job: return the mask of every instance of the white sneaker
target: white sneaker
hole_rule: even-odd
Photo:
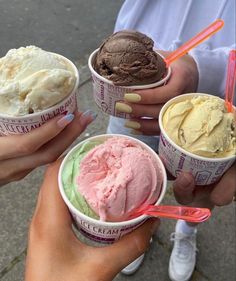
[[[143,254],[123,269],[121,272],[122,273],[126,275],[130,275],[136,272],[141,265],[142,263],[144,258],[144,254]]]
[[[180,232],[176,232],[171,234],[171,241],[174,241],[174,246],[171,255],[169,263],[169,276],[172,281],[188,281],[191,277],[192,274],[195,267],[196,259],[196,250],[197,252],[196,243],[196,236],[197,230],[196,228],[193,234],[185,234]]]
[[[143,261],[145,254],[143,254],[123,269],[121,272],[122,273],[125,275],[130,275],[136,272],[141,265]],[[150,245],[153,241],[153,240],[151,237],[150,241]]]

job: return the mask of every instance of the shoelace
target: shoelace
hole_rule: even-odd
[[[184,257],[188,256],[189,250],[189,246],[191,246],[193,248],[194,252],[198,251],[196,244],[193,240],[194,233],[193,235],[188,235],[181,233],[177,233],[175,232],[170,235],[170,240],[173,241],[178,241],[180,242],[175,245],[177,245],[176,252],[177,250],[177,255],[181,258],[186,258]]]

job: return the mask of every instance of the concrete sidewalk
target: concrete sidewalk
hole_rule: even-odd
[[[101,1],[92,0],[86,1],[64,0],[51,1],[13,1],[1,0],[0,5],[1,16],[0,21],[0,34],[1,38],[0,57],[10,48],[22,46],[29,44],[34,44],[46,49],[60,53],[73,60],[78,66],[81,76],[78,101],[81,111],[89,108],[99,113],[97,119],[76,142],[80,141],[89,136],[105,133],[108,117],[100,112],[94,103],[92,95],[92,86],[88,69],[86,64],[89,53],[97,47],[103,38],[112,32],[116,14],[122,2],[105,0]],[[27,231],[29,222],[34,210],[38,191],[42,180],[44,168],[38,168],[20,182],[12,183],[0,188],[0,281],[19,281],[23,280],[25,256],[27,245]],[[236,232],[235,203],[223,208],[216,208],[211,219],[207,222],[199,226],[198,239],[198,248],[197,265],[191,281],[234,281],[236,277],[235,267],[236,261],[236,241],[235,236]],[[170,235],[174,230],[175,221],[163,220],[160,229],[155,235],[151,246],[139,271],[132,276],[127,277],[119,274],[114,280],[118,281],[152,281],[156,280],[163,281],[168,281],[168,263],[171,250]],[[171,187],[170,185],[163,204],[175,204]],[[106,12],[99,7],[106,6]]]

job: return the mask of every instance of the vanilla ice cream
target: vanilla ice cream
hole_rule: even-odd
[[[7,114],[13,116],[20,116],[44,110],[58,103],[71,93],[75,85],[76,79],[74,72],[68,62],[60,56],[43,50],[34,46],[30,46],[17,49],[11,49],[4,57],[0,58],[0,113]]]
[[[163,126],[168,136],[178,145],[184,149],[194,154],[205,157],[219,158],[234,155],[236,154],[236,128],[234,114],[228,112],[224,104],[224,101],[218,97],[199,95],[186,100],[173,103],[168,107],[163,116],[162,123],[163,121]]]

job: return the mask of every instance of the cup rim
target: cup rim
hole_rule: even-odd
[[[205,96],[216,97],[216,96],[204,93],[186,93],[188,94],[183,94],[175,97],[171,99],[167,102],[164,105],[161,109],[159,115],[159,124],[160,130],[161,132],[171,145],[173,146],[179,151],[190,157],[194,158],[198,160],[212,162],[223,162],[228,161],[234,159],[236,159],[236,155],[233,155],[225,157],[218,157],[214,158],[206,157],[194,154],[184,149],[175,143],[167,134],[163,126],[162,120],[163,118],[163,116],[168,107],[175,101],[181,99],[181,100],[185,100],[185,97]],[[222,98],[218,97],[216,98],[220,98],[221,99]]]
[[[86,220],[92,223],[101,225],[105,227],[107,226],[114,227],[114,226],[119,227],[136,224],[151,216],[146,215],[142,215],[137,217],[133,219],[127,220],[120,222],[113,222],[101,221],[90,217],[86,215],[81,212],[75,207],[73,205],[69,200],[66,195],[63,187],[62,178],[62,173],[67,160],[74,152],[78,147],[82,145],[89,140],[103,139],[101,138],[107,139],[113,137],[124,137],[132,140],[136,142],[146,149],[153,155],[158,162],[160,168],[163,176],[162,188],[160,194],[160,195],[154,205],[159,205],[163,199],[166,192],[167,186],[167,176],[166,171],[164,165],[162,161],[156,152],[143,142],[132,137],[120,134],[100,134],[102,135],[97,135],[86,139],[74,146],[68,153],[63,160],[60,166],[58,176],[58,181],[60,193],[64,201],[69,208],[72,212]]]
[[[92,65],[92,61],[95,54],[98,52],[99,48],[97,48],[91,53],[88,60],[88,64],[89,68],[93,75],[94,75],[102,81],[115,87],[125,88],[134,89],[145,89],[157,87],[162,85],[166,83],[170,77],[171,73],[171,68],[172,67],[168,66],[166,76],[162,79],[161,80],[150,84],[142,85],[123,86],[115,85],[112,81],[105,78],[95,71]],[[164,59],[164,56],[156,51],[154,49],[154,51]]]
[[[77,68],[73,62],[67,58],[59,54],[52,52],[48,52],[61,58],[67,62],[72,68],[74,72],[74,74],[76,78],[75,84],[71,92],[62,100],[56,104],[44,110],[30,114],[28,114],[17,116],[6,114],[0,112],[0,118],[11,119],[20,120],[26,118],[32,118],[40,116],[43,114],[45,114],[49,113],[64,104],[65,99],[66,99],[70,96],[71,96],[76,92],[79,85],[79,78],[80,80],[79,72]]]

